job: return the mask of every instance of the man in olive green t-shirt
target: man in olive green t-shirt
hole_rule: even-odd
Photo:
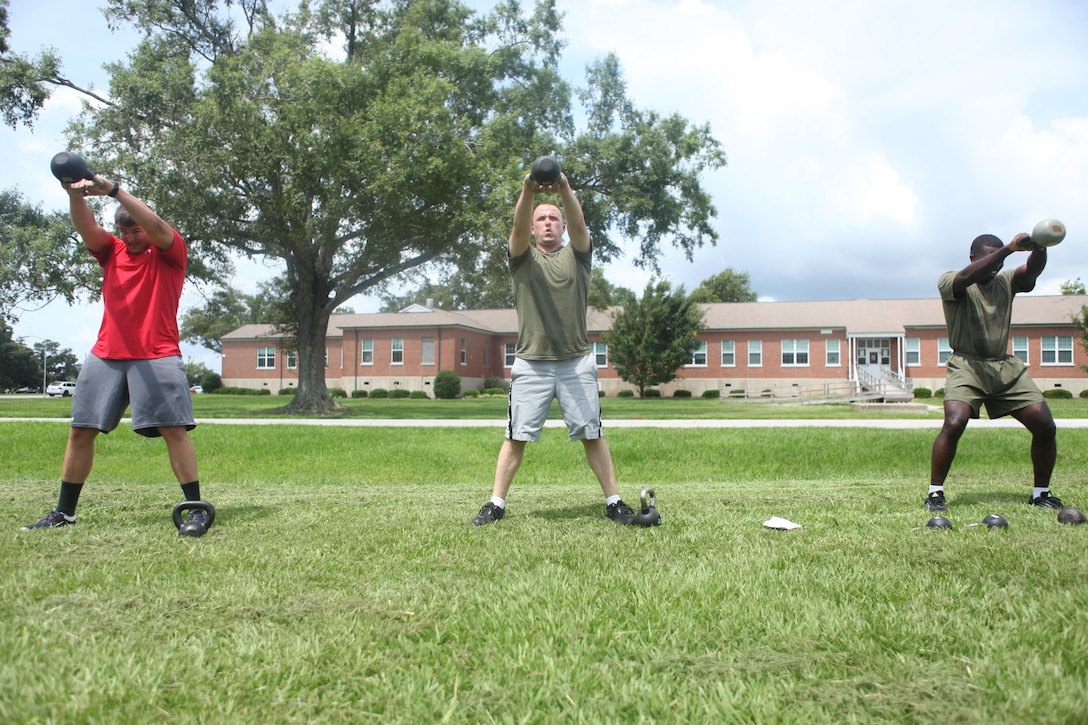
[[[539,440],[552,400],[557,398],[571,440],[581,440],[589,464],[605,494],[605,517],[626,526],[633,523],[634,513],[619,497],[610,451],[602,435],[596,361],[589,349],[586,320],[592,260],[592,244],[579,201],[562,173],[554,183],[542,185],[526,176],[516,205],[507,250],[518,323],[518,340],[511,375],[510,400],[505,438],[498,457],[492,495],[472,522],[480,526],[504,518],[507,492],[523,459],[526,443]],[[542,203],[534,208],[535,195],[547,192],[559,193],[569,228],[556,204]],[[569,233],[570,243],[563,245],[563,232]]]
[[[1028,504],[1057,510],[1063,507],[1061,500],[1050,494],[1049,486],[1056,459],[1056,428],[1050,409],[1023,362],[1007,352],[1014,294],[1032,290],[1047,261],[1047,250],[1032,243],[1028,235],[1021,233],[1005,246],[995,235],[981,235],[972,242],[969,265],[957,272],[947,272],[940,277],[938,285],[942,300],[952,354],[948,359],[944,406],[944,424],[932,448],[930,488],[924,504],[932,512],[947,512],[944,484],[956,453],[958,442],[971,418],[978,418],[981,406],[985,403],[990,419],[1010,415],[1023,424],[1032,434],[1031,456],[1034,470],[1034,490]],[[1019,251],[1031,251],[1025,264],[1013,270],[1001,271],[1005,258]]]

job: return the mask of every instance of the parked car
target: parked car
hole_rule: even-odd
[[[195,385],[189,388],[190,393],[198,394],[203,393],[203,388],[199,385]]]
[[[67,381],[57,381],[49,384],[46,389],[46,394],[50,397],[60,396],[65,397],[69,397],[73,395],[76,387],[76,383]]]

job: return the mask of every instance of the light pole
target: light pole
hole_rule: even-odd
[[[47,397],[46,389],[47,385],[47,366],[48,354],[46,344],[48,341],[43,338],[31,335],[25,335],[20,337],[23,339],[28,337],[30,338],[40,340],[43,344],[42,350],[43,364],[43,382],[41,390],[43,397]]]

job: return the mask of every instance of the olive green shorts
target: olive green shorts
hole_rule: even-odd
[[[1021,359],[1011,355],[998,359],[984,359],[955,353],[947,359],[947,375],[944,400],[962,401],[972,405],[972,418],[978,418],[981,406],[985,404],[988,416],[992,419],[1004,416],[1035,403],[1045,402],[1043,395],[1030,376],[1027,368]]]

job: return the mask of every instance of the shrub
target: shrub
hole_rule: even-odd
[[[919,399],[926,399],[931,398],[933,394],[931,390],[927,388],[923,387],[916,387],[913,391],[914,398]]]
[[[692,398],[692,391],[682,389],[678,389],[673,392],[673,398]]]
[[[1071,399],[1074,397],[1071,391],[1063,388],[1054,388],[1043,391],[1044,398],[1051,399]]]
[[[389,391],[383,388],[376,388],[370,391],[369,397],[373,399],[384,399],[389,397]]]
[[[347,392],[343,388],[339,387],[333,387],[328,389],[329,396],[335,399],[338,398],[348,398]]]
[[[351,398],[368,398],[368,391],[365,389],[356,389],[351,392]]]
[[[717,389],[709,389],[703,391],[700,398],[709,399],[717,399],[721,397],[721,391]]]
[[[507,381],[500,376],[486,376],[483,380],[483,386],[484,390],[495,388],[501,388],[505,393],[506,389]]]
[[[395,388],[387,393],[390,399],[404,399],[410,397],[410,392],[405,389]]]
[[[487,388],[482,392],[486,395],[495,396],[503,396],[507,394],[507,392],[504,388],[500,387],[493,387]]]
[[[630,398],[634,397],[634,391],[630,389],[622,389],[617,393],[617,397],[622,398]]]
[[[454,399],[461,393],[461,378],[454,370],[442,370],[436,375],[433,385],[434,394],[436,399]]]
[[[481,392],[476,389],[470,389],[465,391],[463,397],[468,398],[476,398],[480,396]]]
[[[203,389],[205,393],[213,392],[223,387],[222,379],[220,375],[212,371],[207,371],[201,378],[199,383]]]
[[[286,388],[282,388],[278,390],[277,395],[282,395],[291,396],[297,394],[297,388],[293,387],[288,387]]]
[[[1085,389],[1079,394],[1079,398],[1084,399],[1088,399],[1088,389]]]
[[[763,389],[761,392],[761,397],[768,398],[774,398],[774,393],[772,389]]]
[[[420,399],[429,400],[430,396],[423,390],[411,390],[408,397],[411,399]]]
[[[598,392],[598,398],[602,398],[606,397],[605,391],[603,389],[599,389]]]
[[[727,393],[728,397],[737,398],[742,398],[746,397],[746,389],[732,389]]]
[[[643,398],[661,398],[661,391],[655,388],[646,389],[643,393]]]
[[[945,393],[945,392],[944,388],[940,388],[935,391],[934,392],[934,397],[939,398],[943,398]]]
[[[210,392],[214,394],[227,395],[271,395],[270,389],[266,388],[258,388],[228,387],[222,387]]]

